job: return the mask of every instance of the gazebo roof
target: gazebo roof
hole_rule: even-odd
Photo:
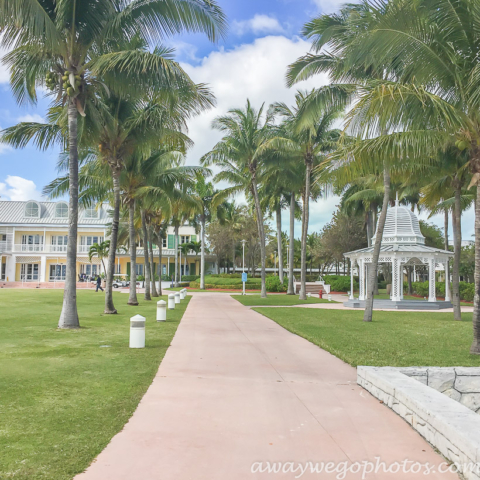
[[[411,258],[423,254],[433,254],[445,256],[453,256],[453,252],[431,247],[425,245],[425,237],[421,234],[420,225],[417,217],[411,210],[403,206],[399,206],[398,196],[394,207],[389,207],[387,211],[387,215],[381,243],[381,253],[392,253],[397,252]],[[346,258],[354,257],[365,256],[373,253],[375,240],[377,232],[372,239],[372,246],[343,254]]]
[[[404,253],[409,254],[413,256],[416,254],[420,255],[426,253],[431,254],[435,254],[448,255],[453,256],[453,252],[447,251],[440,249],[424,245],[406,244],[384,244],[382,243],[380,251],[381,253],[394,252]],[[345,253],[344,256],[348,258],[364,254],[373,254],[374,246],[365,248],[350,252]]]

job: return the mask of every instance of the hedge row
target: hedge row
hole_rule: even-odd
[[[232,289],[239,290],[243,288],[242,283],[230,284],[219,284],[205,283],[205,289],[225,289],[229,290]],[[246,282],[246,289],[256,290],[260,289],[260,284],[256,283]],[[200,288],[200,282],[196,281],[194,282],[190,282],[190,287],[196,289]]]
[[[469,302],[473,302],[474,294],[474,283],[460,282],[460,299]],[[420,296],[428,297],[429,293],[429,281],[423,282],[413,282],[412,286],[414,293]],[[445,282],[436,282],[436,295],[441,297],[445,296]],[[408,284],[404,281],[404,292],[408,292]],[[452,291],[452,287],[450,284],[450,292]]]

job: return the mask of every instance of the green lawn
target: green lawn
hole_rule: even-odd
[[[326,303],[337,303],[335,302],[330,302],[326,299],[320,299],[313,297],[308,298],[305,300],[299,300],[298,295],[274,294],[268,294],[267,298],[263,298],[259,295],[232,295],[233,298],[245,306],[289,306],[305,304]]]
[[[113,316],[103,315],[104,296],[91,291],[78,291],[79,316],[82,328],[78,330],[61,331],[56,328],[61,307],[63,290],[12,290],[0,290],[1,315],[0,320],[0,479],[51,480],[70,479],[85,469],[129,419],[150,384],[169,345],[187,305],[187,300],[168,313],[168,322],[155,322],[156,301],[144,302],[139,294],[140,306],[127,307],[128,294],[114,293],[114,302],[120,314]],[[146,349],[128,349],[129,318],[138,313],[147,318]]]
[[[303,337],[352,365],[389,366],[480,366],[480,356],[469,355],[469,351],[472,339],[472,313],[463,313],[461,322],[454,321],[452,313],[404,312],[374,312],[374,321],[370,323],[362,322],[363,311],[349,311],[318,309],[308,309],[294,310],[295,315],[290,308],[259,308],[255,310],[277,322],[288,330]]]

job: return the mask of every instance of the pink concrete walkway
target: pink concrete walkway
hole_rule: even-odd
[[[327,479],[344,478],[335,473],[312,473],[309,469],[304,473],[252,473],[252,466],[258,470],[258,462],[287,462],[303,463],[339,462],[374,461],[377,456],[388,465],[406,460],[437,465],[444,461],[430,446],[399,417],[357,385],[355,369],[305,340],[284,330],[274,322],[243,306],[226,294],[201,293],[194,294],[175,337],[152,384],[129,422],[78,480],[233,480],[256,479]],[[367,475],[366,479],[459,479],[455,474],[423,474],[403,473],[374,473]],[[348,473],[345,479],[362,478],[360,474]],[[157,328],[150,318],[146,328]],[[293,467],[284,463],[283,468],[288,472]]]

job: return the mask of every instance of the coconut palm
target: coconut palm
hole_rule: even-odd
[[[201,246],[200,275],[200,289],[205,290],[205,254],[206,248],[205,233],[206,223],[211,221],[213,217],[218,216],[220,205],[228,195],[228,192],[220,191],[216,190],[211,182],[206,181],[205,175],[198,175],[195,184],[194,188],[192,193],[195,199],[197,206],[194,221],[200,225],[200,242]]]
[[[214,177],[216,181],[226,181],[234,185],[225,190],[230,193],[242,192],[252,197],[255,208],[255,214],[260,241],[261,261],[261,298],[267,297],[265,281],[266,254],[264,220],[258,191],[259,175],[267,155],[261,148],[272,134],[272,116],[269,112],[263,119],[263,105],[258,111],[252,107],[248,99],[245,109],[232,109],[224,116],[217,117],[212,124],[214,128],[224,133],[224,137],[201,160],[204,165],[218,165],[222,171]]]
[[[19,2],[0,1],[0,46],[13,50],[3,58],[11,70],[12,91],[20,103],[28,100],[36,102],[36,86],[43,83],[51,90],[55,105],[68,104],[68,148],[70,159],[69,225],[67,257],[67,268],[63,306],[59,322],[59,328],[79,328],[79,322],[76,301],[76,264],[78,205],[78,114],[85,116],[94,98],[94,91],[108,83],[120,85],[126,90],[134,83],[139,90],[151,88],[152,76],[144,74],[145,70],[150,71],[152,64],[156,65],[156,83],[165,85],[165,80],[176,76],[175,70],[162,68],[165,58],[158,56],[154,59],[149,52],[118,51],[113,53],[104,47],[115,42],[121,43],[136,35],[145,41],[156,40],[184,31],[203,31],[214,41],[225,30],[225,18],[220,8],[211,0],[156,0],[146,3],[141,0],[120,3],[112,0],[66,0],[60,3],[53,0],[45,0],[40,3],[34,0],[23,0]]]
[[[374,136],[380,125],[385,129],[382,134],[363,143],[362,148],[366,151],[381,150],[383,154],[401,160],[413,158],[417,161],[436,156],[438,150],[454,142],[457,149],[466,153],[468,159],[467,168],[472,175],[469,187],[477,187],[475,229],[480,232],[480,129],[479,125],[480,81],[477,57],[479,34],[476,26],[480,19],[480,14],[476,0],[459,0],[453,3],[447,0],[440,0],[433,3],[425,0],[413,3],[393,0],[376,20],[376,27],[368,31],[352,50],[350,60],[361,64],[366,55],[384,70],[385,80],[370,84],[360,98],[352,115],[352,125],[365,139]],[[474,312],[473,316],[474,336],[471,352],[480,355],[480,235],[476,235]]]
[[[339,104],[315,110],[314,114],[305,112],[305,108],[318,93],[314,90],[310,93],[298,91],[295,97],[296,103],[292,109],[283,103],[272,104],[272,111],[284,121],[285,130],[290,134],[286,137],[277,137],[270,140],[268,146],[288,157],[304,164],[305,168],[304,186],[301,193],[303,206],[302,213],[301,264],[301,278],[300,299],[306,299],[306,291],[305,286],[306,278],[307,244],[309,217],[309,204],[311,197],[317,198],[322,193],[318,183],[313,182],[313,169],[326,159],[326,154],[333,150],[340,135],[340,130],[333,129],[333,125],[343,111]]]
[[[90,247],[88,255],[91,263],[93,257],[98,257],[101,262],[103,267],[103,271],[106,272],[104,260],[106,258],[108,258],[110,246],[110,240],[105,240],[99,244],[95,243]]]

